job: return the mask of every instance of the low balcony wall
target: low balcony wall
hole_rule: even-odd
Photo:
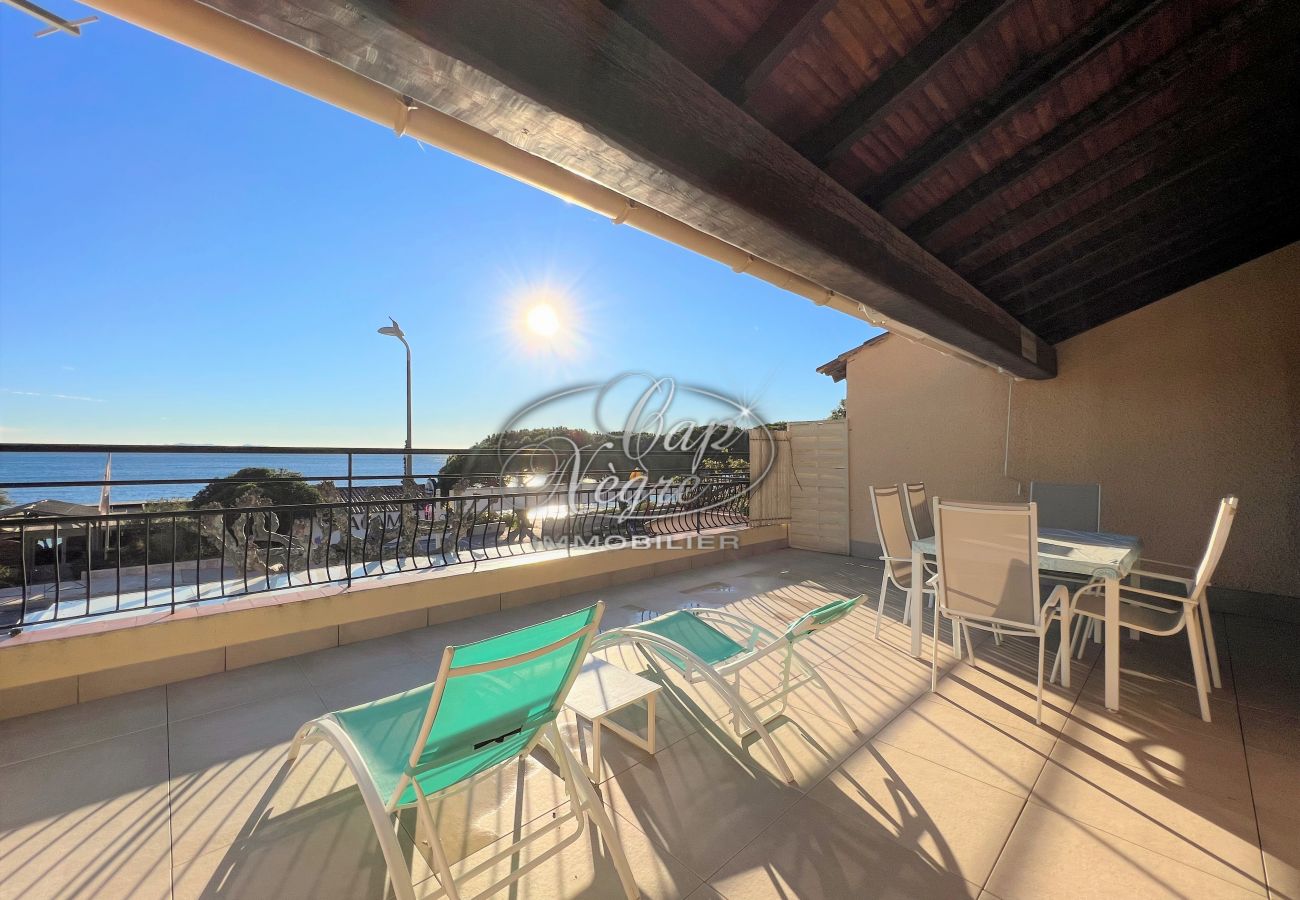
[[[0,641],[0,719],[41,711],[477,615],[507,609],[778,549],[788,544],[785,524],[736,529],[715,529],[704,533],[712,544],[687,543],[686,536],[659,539],[650,545],[594,549],[490,561],[471,571],[457,569],[379,576],[351,584],[298,588],[231,599],[221,604],[31,630]]]

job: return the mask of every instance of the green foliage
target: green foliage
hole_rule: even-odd
[[[466,449],[476,452],[451,455],[440,470],[440,475],[471,475],[475,474],[500,475],[504,464],[513,450],[543,446],[554,447],[562,461],[570,440],[579,447],[597,446],[605,440],[601,435],[578,428],[554,427],[523,429],[491,434]],[[508,475],[533,470],[532,464],[548,468],[551,461],[540,455],[530,459],[526,454],[511,460],[506,467]]]
[[[239,506],[237,501],[251,491],[255,491],[275,506],[292,506],[322,503],[320,492],[306,481],[300,473],[287,470],[256,467],[248,467],[212,482],[196,493],[192,501],[192,507],[199,508],[212,502],[227,508]],[[293,479],[286,481],[274,481],[270,479]]]
[[[841,399],[838,404],[831,412],[828,418],[833,420],[844,419],[847,417],[846,399]]]
[[[0,489],[0,508],[4,508],[12,505],[9,497],[3,489]]]
[[[603,474],[612,466],[619,473],[648,470],[655,479],[662,473],[685,471],[691,467],[696,451],[678,449],[683,441],[691,448],[710,437],[706,426],[698,426],[683,434],[673,435],[673,450],[666,449],[648,433],[632,436],[637,458],[629,459],[623,452],[622,433],[605,434],[567,427],[533,428],[491,434],[468,448],[469,452],[450,456],[440,471],[440,476],[464,476],[472,483],[497,484],[502,474],[553,472],[555,465],[566,471],[572,464],[572,445],[583,450],[582,471]],[[709,449],[701,467],[703,471],[746,470],[749,436],[742,432],[726,449]],[[554,457],[546,453],[511,455],[511,451],[546,447],[554,451]],[[598,450],[606,443],[614,444],[611,448]],[[722,436],[714,433],[713,441]]]

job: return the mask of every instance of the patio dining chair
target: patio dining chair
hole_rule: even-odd
[[[475,895],[481,897],[504,888],[578,839],[590,821],[604,840],[627,897],[634,900],[640,896],[617,835],[592,784],[559,733],[555,720],[596,634],[603,604],[478,642],[445,648],[434,683],[308,721],[297,733],[289,749],[288,766],[292,766],[304,744],[322,740],[342,755],[357,783],[383,853],[397,900],[414,900],[411,872],[398,841],[397,813],[413,806],[428,840],[431,862],[441,888],[427,896],[459,900],[460,894],[438,834],[432,802],[471,788],[482,776],[541,747],[552,757],[569,799],[569,810],[461,875],[463,882],[520,853],[526,845],[577,819],[577,829],[525,863],[512,865],[510,873]]]
[[[1186,629],[1201,718],[1208,723],[1212,720],[1207,697],[1211,691],[1206,682],[1207,653],[1211,682],[1216,689],[1222,687],[1207,598],[1207,591],[1225,547],[1238,508],[1238,497],[1230,496],[1221,499],[1206,551],[1196,568],[1140,558],[1130,575],[1176,585],[1178,592],[1167,592],[1126,584],[1120,584],[1120,625],[1152,636],[1169,636]],[[1073,615],[1083,616],[1095,629],[1100,629],[1105,617],[1104,583],[1094,581],[1075,592],[1071,606]]]
[[[924,539],[934,536],[934,527],[925,485],[922,481],[917,483],[904,483],[903,488],[906,498],[905,509],[909,528],[914,539]]]
[[[765,726],[786,712],[789,693],[809,682],[825,693],[838,713],[855,733],[859,730],[846,707],[812,665],[794,649],[798,643],[845,618],[863,602],[865,595],[832,601],[807,612],[789,624],[780,635],[742,617],[719,610],[700,608],[677,610],[636,625],[604,632],[592,645],[593,652],[626,643],[638,649],[653,666],[662,661],[692,685],[709,684],[731,707],[733,728],[740,738],[756,732],[785,780],[794,784],[793,772]],[[742,670],[774,654],[783,657],[781,686],[752,706],[741,694]],[[759,711],[779,702],[779,709],[764,716]],[[793,677],[792,669],[797,666],[801,675]]]
[[[915,531],[911,523],[913,515],[909,503],[904,503],[903,492],[895,485],[879,487],[873,485],[869,489],[873,514],[883,554],[880,558],[883,565],[882,577],[876,612],[875,637],[880,636],[880,624],[888,585],[892,584],[906,595],[902,621],[909,622],[912,579],[912,542]],[[923,575],[922,596],[933,593],[932,578],[928,572]],[[920,487],[923,495],[925,487],[921,485],[908,485],[909,499],[912,487]],[[929,514],[927,510],[925,521],[929,521]]]
[[[1031,481],[1029,491],[1029,501],[1038,504],[1038,523],[1041,528],[1096,532],[1100,532],[1101,485],[1096,483],[1078,484]]]
[[[1059,617],[1062,623],[1060,652],[1068,652],[1070,613],[1068,587],[1057,584],[1044,604],[1040,599],[1036,504],[1024,504],[956,502],[933,500],[938,569],[932,655],[932,691],[937,689],[939,627],[942,617],[952,620],[954,632],[960,628],[968,634],[966,645],[972,664],[975,660],[974,644],[968,639],[971,628],[1000,632],[1004,636],[1029,636],[1038,641],[1036,723],[1041,724],[1046,645],[1049,627]]]

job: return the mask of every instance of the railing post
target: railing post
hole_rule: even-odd
[[[347,454],[347,465],[348,501],[345,506],[346,528],[347,537],[345,547],[346,584],[350,587],[352,583],[352,546],[353,542],[352,523],[352,502],[354,498],[353,487],[353,453],[349,450]]]

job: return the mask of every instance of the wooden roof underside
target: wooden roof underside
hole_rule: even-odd
[[[1045,340],[1058,342],[1299,238],[1297,104],[1300,4],[1284,0],[705,0],[606,0],[611,7]]]
[[[1297,83],[1300,66],[1300,4],[1292,0],[341,0],[202,0],[207,4],[289,40],[542,158],[549,160],[1020,376],[1040,378],[1055,375],[1054,344],[1300,237],[1300,136]]]

